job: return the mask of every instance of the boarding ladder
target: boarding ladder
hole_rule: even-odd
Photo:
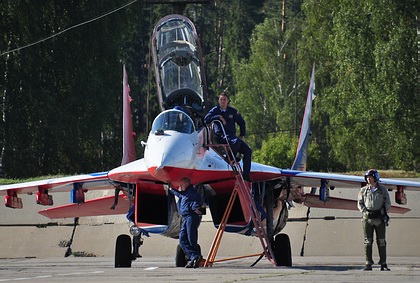
[[[236,180],[235,185],[222,218],[211,246],[207,257],[203,266],[212,266],[214,262],[218,262],[242,258],[254,256],[260,256],[264,255],[267,259],[275,265],[277,265],[272,248],[264,228],[262,224],[261,215],[250,192],[252,184],[244,180],[242,174],[242,168],[236,159],[230,146],[223,126],[220,121],[215,121],[212,123],[219,122],[224,135],[224,139],[226,140],[226,144],[213,144],[209,143],[207,146],[214,149],[231,167],[233,171]],[[236,257],[227,259],[215,260],[217,252],[231,212],[235,199],[238,194],[244,200],[249,204],[250,215],[254,226],[252,229],[257,234],[263,248],[263,252],[261,253]]]

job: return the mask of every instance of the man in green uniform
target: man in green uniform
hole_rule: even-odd
[[[364,177],[367,183],[367,185],[361,188],[358,195],[358,208],[362,213],[362,219],[364,235],[364,240],[366,263],[364,270],[372,270],[373,261],[372,256],[373,234],[376,233],[376,239],[380,258],[379,263],[381,267],[381,271],[389,271],[386,261],[386,227],[388,224],[388,212],[391,206],[390,199],[387,189],[379,184],[379,173],[374,169],[370,169],[365,172]]]

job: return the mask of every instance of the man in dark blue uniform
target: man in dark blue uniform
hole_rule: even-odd
[[[243,154],[243,176],[244,180],[251,182],[250,174],[252,149],[242,140],[246,133],[246,124],[240,113],[234,108],[229,106],[230,101],[228,96],[225,92],[221,92],[218,99],[219,105],[212,108],[206,115],[204,119],[205,124],[209,124],[217,119],[222,122],[230,145],[234,154],[238,152]],[[214,130],[219,144],[226,143],[223,135],[223,131],[218,123],[214,123]],[[238,124],[240,128],[240,134],[238,138],[236,135],[236,124]]]
[[[195,268],[199,267],[202,257],[201,252],[198,246],[198,229],[201,219],[202,212],[199,210],[202,206],[203,202],[197,191],[191,183],[189,178],[185,177],[180,180],[179,190],[174,189],[169,186],[169,192],[178,197],[179,198],[178,205],[178,209],[179,213],[182,217],[182,222],[179,237],[179,242],[181,247],[190,260],[187,264],[185,268]]]

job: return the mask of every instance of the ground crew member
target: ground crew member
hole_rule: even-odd
[[[242,140],[246,133],[246,125],[245,121],[238,111],[234,108],[229,106],[230,101],[228,96],[225,92],[221,92],[218,99],[219,105],[212,108],[206,115],[204,119],[205,124],[209,124],[216,120],[222,121],[227,137],[228,141],[234,154],[238,152],[243,154],[243,177],[245,181],[252,182],[250,175],[252,149]],[[219,124],[215,123],[214,125],[215,129],[214,129],[217,140],[220,144],[226,143],[226,140],[224,139],[223,132]],[[240,136],[236,137],[236,124],[238,124],[240,128]]]
[[[169,185],[169,192],[178,197],[179,198],[178,205],[178,209],[179,213],[182,217],[182,222],[179,237],[179,243],[184,252],[190,259],[185,267],[188,268],[195,268],[199,267],[202,257],[201,252],[198,246],[198,228],[201,221],[201,217],[202,213],[200,209],[203,205],[203,201],[195,188],[191,183],[189,178],[185,177],[180,180],[179,190],[174,189]]]
[[[364,270],[372,270],[373,261],[372,256],[373,234],[376,233],[376,239],[380,258],[379,263],[381,267],[381,271],[389,271],[386,261],[386,227],[388,223],[388,212],[391,206],[390,198],[387,189],[379,184],[379,173],[374,169],[369,169],[364,175],[367,185],[361,188],[358,195],[358,208],[362,213],[362,220],[364,235],[364,243],[366,263]]]

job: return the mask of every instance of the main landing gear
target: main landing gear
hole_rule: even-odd
[[[279,234],[274,237],[274,242],[272,245],[274,256],[275,257],[277,266],[292,266],[292,257],[290,240],[288,235],[281,233],[283,234]]]
[[[175,264],[176,267],[185,267],[187,263],[190,259],[185,255],[185,253],[179,244],[178,243],[176,251]],[[198,247],[199,250],[201,255],[201,248],[199,244]]]

